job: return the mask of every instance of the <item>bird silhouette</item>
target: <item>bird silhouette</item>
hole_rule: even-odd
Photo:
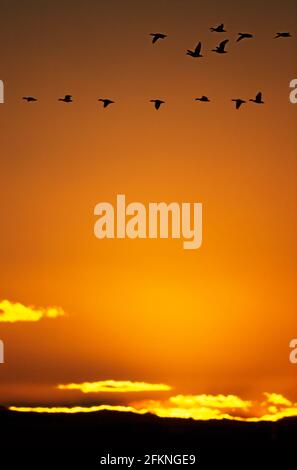
[[[201,54],[201,50],[202,46],[201,42],[199,42],[194,51],[190,50],[187,50],[187,55],[188,55],[194,58],[198,58],[203,57]]]
[[[150,100],[150,102],[154,103],[155,109],[158,110],[159,110],[160,106],[165,103],[164,101],[157,99],[153,99],[155,100]]]
[[[236,106],[237,111],[242,105],[246,103],[247,102],[243,100],[238,98],[239,99],[232,99],[233,102],[235,102]]]
[[[203,96],[199,98],[195,98],[195,101],[208,102],[210,102],[210,100],[207,96],[203,95]]]
[[[215,47],[217,48],[212,50],[212,51],[217,53],[222,54],[227,53],[226,49],[225,51],[226,44],[230,41],[227,39],[223,41],[217,46]]]
[[[211,33],[212,32],[216,32],[220,33],[227,32],[226,30],[225,32],[224,25],[225,24],[220,24],[219,26],[210,28]]]
[[[254,37],[253,34],[247,33],[238,33],[239,37],[238,36],[237,42],[242,41],[244,39],[249,39]]]
[[[278,32],[275,37],[274,39],[283,38],[288,38],[292,37],[291,33],[287,32]]]
[[[164,39],[168,36],[166,34],[160,33],[150,33],[150,37],[151,35],[153,39],[152,38],[152,43],[154,44],[160,39]]]
[[[257,104],[264,104],[264,101],[262,99],[262,93],[260,92],[256,95],[255,99],[250,99],[249,101],[253,102]]]
[[[69,103],[73,101],[72,99],[72,95],[65,95],[65,97],[63,98],[59,98],[58,102],[59,101],[63,101],[61,102]]]
[[[109,106],[109,105],[114,103],[115,102],[109,99],[104,99],[101,98],[97,100],[103,103],[103,107],[105,108]]]
[[[22,99],[28,102],[35,102],[38,100],[34,97],[29,96],[27,97],[23,97]]]

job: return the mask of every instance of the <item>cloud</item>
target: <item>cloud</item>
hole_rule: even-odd
[[[12,406],[8,409],[12,411],[25,412],[48,413],[65,413],[69,414],[82,413],[88,413],[101,411],[105,411],[132,412],[138,414],[144,414],[146,411],[137,410],[132,407],[128,406],[99,405],[98,406],[84,407],[85,406],[63,407],[20,407]]]
[[[152,400],[137,402],[132,405],[137,409],[145,409],[149,412],[161,417],[176,418],[191,418],[195,420],[228,419],[243,419],[248,416],[248,412],[252,402],[243,400],[239,397],[232,395],[209,395],[203,394],[201,395],[179,395],[171,397],[167,400]]]
[[[171,397],[166,400],[149,400],[132,403],[125,405],[112,406],[107,404],[89,407],[85,406],[67,407],[9,407],[11,411],[46,413],[83,413],[107,410],[122,412],[131,412],[137,414],[143,414],[150,413],[162,418],[178,418],[200,420],[221,420],[223,419],[246,422],[256,422],[267,421],[274,422],[286,417],[297,417],[297,403],[292,403],[285,397],[281,395],[273,393],[264,393],[266,400],[262,401],[246,401],[234,395],[179,395]]]
[[[261,401],[251,401],[243,400],[239,397],[234,395],[180,395],[171,397],[167,400],[149,400],[131,404],[138,410],[145,410],[160,417],[181,418],[191,418],[195,420],[209,420],[214,419],[219,420],[224,419],[249,422],[274,421],[287,417],[297,416],[297,404],[294,404],[285,397],[279,394],[266,392],[264,395],[267,400]]]
[[[282,405],[286,407],[288,407],[292,406],[292,402],[287,399],[283,396],[279,394],[273,393],[269,393],[265,392],[264,394],[266,398],[266,402],[275,405]]]
[[[84,393],[93,393],[106,392],[111,393],[118,392],[116,393],[136,392],[159,391],[167,391],[172,390],[170,386],[163,384],[153,384],[142,382],[121,381],[111,380],[104,380],[106,381],[88,382],[80,383],[78,384],[72,383],[64,385],[62,384],[57,386],[58,389],[63,390],[78,390]]]
[[[36,322],[44,318],[49,318],[51,319],[63,316],[65,315],[64,311],[60,308],[56,307],[40,308],[36,308],[32,306],[25,306],[20,303],[14,303],[7,300],[2,300],[0,303],[0,322],[8,323],[23,322]]]
[[[175,397],[171,397],[170,402],[176,405],[188,408],[199,407],[204,407],[224,409],[234,409],[239,408],[246,409],[251,405],[251,401],[245,401],[238,397],[233,395],[207,395],[203,394],[201,395],[188,395],[190,396],[179,395]]]

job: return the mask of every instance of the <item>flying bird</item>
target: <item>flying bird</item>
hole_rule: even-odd
[[[287,32],[278,32],[275,37],[274,39],[283,38],[288,38],[292,37],[291,33]]]
[[[230,41],[227,39],[223,41],[217,46],[215,47],[217,48],[212,50],[212,51],[217,53],[222,54],[227,53],[226,49],[225,51],[226,44]]]
[[[239,37],[238,36],[237,42],[242,41],[244,39],[250,39],[254,37],[253,34],[247,33],[238,33]]]
[[[28,102],[35,102],[38,100],[34,97],[29,96],[27,97],[23,97],[22,99]]]
[[[72,99],[72,95],[65,95],[65,97],[63,98],[59,98],[59,101],[66,102],[64,103],[69,103],[73,101]]]
[[[195,101],[208,102],[210,102],[210,99],[206,96],[203,95],[203,96],[199,98],[195,98]]]
[[[247,102],[241,99],[232,99],[233,103],[234,101],[236,106],[237,111],[242,105],[246,103]]]
[[[157,99],[153,100],[150,100],[150,102],[154,103],[155,109],[158,110],[159,110],[160,106],[165,103],[164,101]]]
[[[201,54],[201,50],[202,46],[201,42],[199,42],[194,51],[190,50],[187,50],[187,55],[188,55],[194,58],[198,58],[203,57]]]
[[[151,35],[153,39],[152,38],[152,43],[154,44],[160,39],[164,39],[168,36],[166,34],[160,33],[150,33],[150,37]]]
[[[250,99],[249,101],[253,102],[257,104],[264,104],[264,101],[262,99],[262,93],[260,92],[256,95],[255,99]]]
[[[227,32],[226,30],[225,32],[224,25],[225,24],[220,24],[220,25],[214,28],[215,27],[210,28],[211,33],[212,32],[216,32],[220,33]]]
[[[115,102],[109,99],[104,99],[101,98],[97,100],[103,103],[103,107],[105,108],[109,106],[109,105],[114,103]]]

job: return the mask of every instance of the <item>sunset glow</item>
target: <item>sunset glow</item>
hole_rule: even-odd
[[[0,302],[0,322],[4,323],[27,322],[36,322],[44,318],[52,319],[60,317],[65,315],[64,311],[60,308],[54,307],[42,308],[38,308],[31,306],[26,306],[19,303],[14,303],[5,299]]]
[[[63,390],[78,390],[84,393],[94,393],[105,392],[120,393],[133,392],[156,391],[167,391],[172,390],[170,386],[162,384],[150,384],[143,382],[118,381],[112,380],[104,380],[106,381],[90,382],[86,382],[79,384],[75,384],[75,383],[63,385],[58,385],[58,389]]]
[[[186,1],[49,1],[1,2],[0,29],[1,69],[6,101],[0,105],[2,198],[1,203],[0,339],[3,356],[0,366],[0,406],[14,411],[46,413],[88,413],[105,410],[198,420],[274,421],[297,415],[296,365],[290,359],[290,341],[297,336],[297,277],[296,106],[289,101],[290,82],[296,75],[296,0],[265,2],[228,0],[209,2]],[[165,238],[156,235],[157,204],[174,204],[175,216],[164,228]],[[111,237],[96,236],[95,224],[102,223],[101,204],[110,204]],[[183,244],[193,241],[189,234],[196,219],[195,249],[184,249]],[[220,40],[226,40],[226,54],[213,53]],[[201,41],[203,58],[188,55]],[[239,31],[252,32],[252,37],[237,41]],[[140,227],[133,218],[134,204],[138,204]],[[293,36],[273,39],[282,28]],[[153,44],[151,32],[167,35]],[[210,29],[223,21],[226,33]],[[163,100],[159,110],[153,104],[156,99]],[[100,98],[113,101],[106,108]],[[239,110],[232,100],[243,100]],[[254,98],[261,92],[261,104]]]
[[[255,422],[268,421],[275,422],[286,417],[290,417],[297,416],[297,403],[293,404],[283,396],[278,395],[278,404],[273,407],[270,406],[271,403],[270,396],[275,394],[264,393],[268,400],[264,401],[244,401],[240,397],[232,396],[213,396],[209,395],[187,396],[179,395],[163,401],[149,400],[141,402],[136,402],[126,406],[101,405],[88,407],[84,406],[66,407],[21,407],[13,406],[9,407],[10,411],[44,413],[88,413],[102,411],[107,411],[130,412],[138,414],[143,414],[150,413],[162,418],[175,418],[201,420],[205,421],[212,420],[222,420],[222,419],[246,422]]]

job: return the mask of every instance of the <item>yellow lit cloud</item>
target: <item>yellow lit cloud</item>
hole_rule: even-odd
[[[195,420],[230,419],[244,419],[248,417],[248,412],[253,402],[243,400],[237,396],[231,395],[181,395],[171,397],[166,401],[158,400],[148,400],[132,404],[137,409],[145,409],[149,412],[164,418],[191,418]]]
[[[270,404],[277,405],[282,405],[286,407],[288,407],[292,406],[292,402],[287,399],[281,395],[279,394],[273,393],[269,393],[265,392],[264,394],[266,397],[266,402]]]
[[[170,402],[178,406],[181,406],[187,408],[199,407],[203,407],[225,409],[235,409],[239,408],[246,409],[251,406],[251,401],[245,401],[238,397],[233,395],[226,395],[228,396],[220,395],[209,395],[201,394],[203,395],[189,396],[179,395],[175,397],[170,397]]]
[[[147,411],[136,410],[134,407],[127,406],[97,405],[99,406],[83,407],[85,406],[65,407],[20,407],[12,406],[8,409],[12,411],[25,412],[48,413],[65,413],[69,414],[82,413],[88,413],[102,411],[109,411],[128,412],[132,412],[138,414],[143,414]]]
[[[55,307],[43,308],[37,308],[30,306],[25,306],[20,303],[14,303],[7,300],[2,300],[0,303],[0,322],[8,323],[23,322],[36,322],[44,318],[48,318],[53,319],[65,315],[64,311],[60,308]]]
[[[181,418],[191,418],[195,420],[209,420],[214,419],[219,420],[224,419],[249,422],[274,421],[287,417],[297,416],[297,404],[291,403],[288,399],[281,395],[273,393],[265,393],[266,400],[262,402],[256,401],[249,401],[243,400],[239,397],[232,395],[179,395],[164,401],[160,400],[149,400],[131,404],[138,410],[145,410],[160,417]]]
[[[265,393],[266,401],[246,401],[234,395],[198,395],[194,396],[180,395],[172,397],[167,400],[149,400],[123,405],[114,406],[106,404],[97,406],[86,407],[82,406],[70,407],[9,407],[11,411],[46,413],[83,413],[101,411],[105,410],[123,412],[131,412],[137,414],[143,414],[150,413],[162,418],[176,418],[200,420],[221,420],[223,419],[246,422],[256,422],[267,421],[274,422],[287,417],[297,417],[297,403],[292,403],[286,398],[281,395]],[[278,403],[271,405],[271,399]]]
[[[170,386],[163,384],[153,384],[142,382],[121,381],[111,380],[106,380],[104,381],[90,382],[86,382],[77,384],[73,383],[64,385],[58,385],[58,389],[63,390],[78,390],[84,393],[115,392],[119,393],[134,392],[161,391],[167,391],[172,390]]]

